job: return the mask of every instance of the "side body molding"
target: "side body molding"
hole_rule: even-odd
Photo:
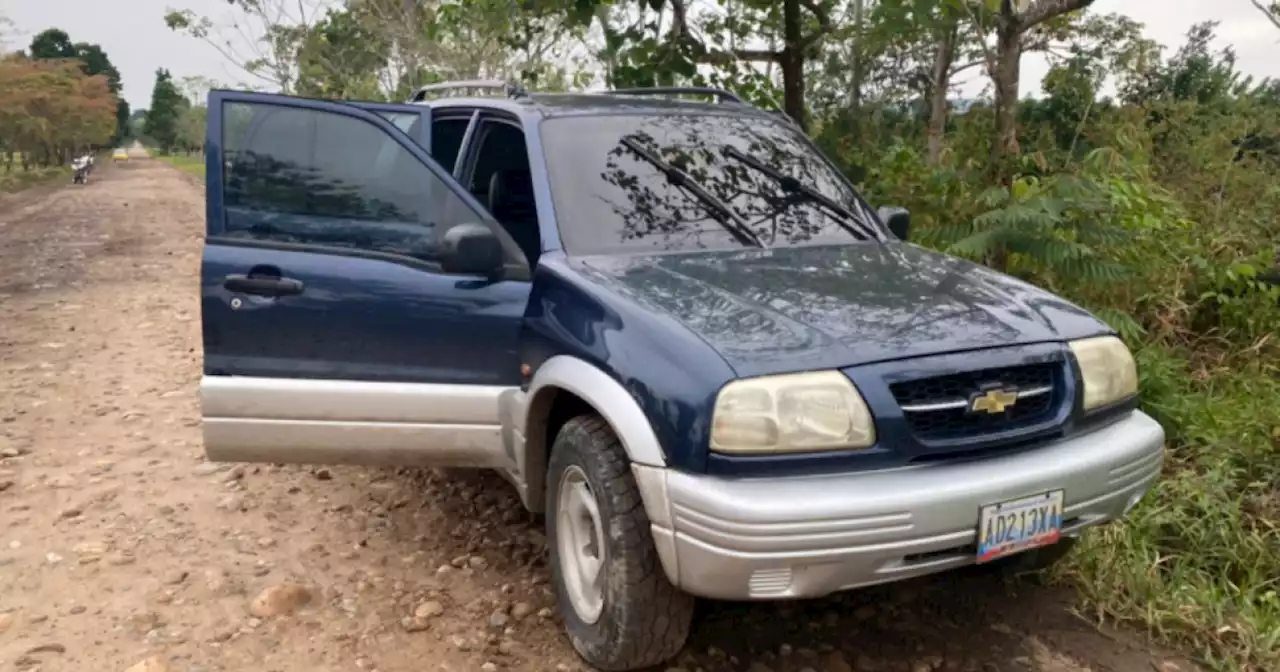
[[[508,475],[513,463],[508,427],[514,423],[510,405],[516,402],[518,388],[497,386],[270,378],[205,375],[200,386],[206,456],[212,461],[374,465],[379,466],[436,466],[496,468]]]
[[[529,511],[543,512],[546,468],[550,448],[546,428],[557,396],[566,391],[586,402],[613,427],[633,464],[657,468],[668,466],[665,454],[641,406],[621,384],[594,365],[572,356],[558,355],[539,366],[527,392],[511,387],[469,385],[207,376],[200,382],[206,457],[214,461],[492,468],[513,484]]]
[[[571,393],[589,404],[612,426],[633,464],[664,468],[667,464],[665,454],[647,417],[633,396],[617,381],[592,364],[568,355],[556,355],[538,367],[524,398],[524,411],[517,416],[523,421],[516,427],[515,436],[517,469],[524,475],[521,495],[527,508],[536,512],[544,511],[545,473],[550,447],[546,434],[550,409],[561,391]]]

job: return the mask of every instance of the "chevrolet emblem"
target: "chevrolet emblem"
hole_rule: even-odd
[[[1018,397],[1016,390],[996,388],[981,392],[971,397],[969,408],[970,412],[979,413],[997,414],[1002,413],[1008,408],[1016,404]]]

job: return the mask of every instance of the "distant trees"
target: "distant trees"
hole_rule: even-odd
[[[0,154],[7,170],[12,170],[16,161],[24,170],[33,165],[51,165],[69,160],[74,152],[109,144],[116,132],[117,100],[105,75],[87,75],[80,62],[74,59],[34,59],[17,54],[0,57]]]
[[[113,141],[117,142],[128,134],[129,104],[119,96],[121,86],[121,78],[119,72],[99,45],[83,42],[73,43],[66,32],[56,28],[50,28],[40,33],[33,38],[28,50],[30,58],[40,60],[74,59],[78,61],[83,72],[88,75],[105,77],[109,91],[117,98],[116,107],[116,133]]]
[[[203,149],[207,113],[203,100],[208,90],[214,85],[210,80],[200,77],[188,77],[177,83],[166,69],[158,69],[153,87],[151,107],[143,115],[141,133],[151,140],[161,152],[168,153],[179,151],[190,153]]]
[[[167,69],[160,68],[156,72],[150,108],[147,112],[143,126],[143,133],[155,143],[162,152],[169,152],[179,145],[180,120],[185,109],[191,105],[178,89]]]

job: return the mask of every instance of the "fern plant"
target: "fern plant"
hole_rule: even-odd
[[[1016,178],[1008,188],[1002,186],[989,189],[980,196],[980,202],[986,210],[971,222],[953,227],[945,235],[953,241],[947,248],[950,253],[982,262],[999,270],[1052,285],[1060,280],[1110,282],[1127,277],[1127,268],[1103,257],[1098,250],[1119,244],[1128,235],[1127,231],[1108,225],[1109,196],[1096,182],[1069,174],[1062,174],[1043,179],[1027,176]]]

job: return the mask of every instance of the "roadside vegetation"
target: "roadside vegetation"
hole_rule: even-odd
[[[123,136],[124,120],[129,116],[128,104],[118,97],[121,78],[105,53],[95,44],[73,43],[64,31],[51,29],[38,34],[25,51],[0,55],[0,191],[12,191],[45,181],[70,175],[69,161],[78,153],[109,148]]]
[[[72,170],[69,164],[62,164],[50,166],[33,165],[29,161],[27,169],[14,169],[0,170],[0,193],[14,192],[60,178],[67,179],[71,178]],[[22,156],[17,153],[10,153],[10,159],[14,165],[22,166]]]
[[[204,77],[186,77],[176,81],[167,69],[157,69],[153,86],[150,109],[141,111],[134,123],[137,135],[150,155],[171,164],[185,172],[202,178],[205,172],[203,151],[206,119],[205,98],[213,83]]]
[[[203,178],[205,174],[205,165],[203,156],[197,153],[193,154],[171,154],[157,155],[160,159],[184,172],[197,177]]]
[[[784,110],[820,144],[875,205],[901,205],[912,210],[914,241],[979,261],[1063,294],[1105,317],[1131,345],[1140,361],[1145,408],[1166,426],[1171,452],[1165,479],[1127,521],[1090,535],[1081,552],[1055,577],[1076,587],[1083,607],[1100,620],[1125,622],[1191,652],[1215,669],[1280,670],[1280,213],[1280,83],[1246,77],[1212,24],[1190,26],[1182,45],[1163,50],[1130,18],[1093,12],[1091,0],[784,0],[643,0],[487,0],[469,3],[370,0],[336,3],[232,0],[240,14],[233,27],[179,9],[164,17],[170,27],[211,43],[255,85],[300,95],[402,101],[414,86],[443,79],[518,78],[530,88],[546,90],[674,84],[727,86],[759,105]],[[173,96],[166,91],[147,118],[148,134],[165,153],[200,150],[203,95]],[[1041,95],[1018,97],[1019,68],[1032,55],[1050,62]],[[252,53],[229,51],[222,30],[246,31],[260,39]],[[1280,8],[1258,0],[1259,19],[1280,27]],[[955,91],[963,83],[985,85],[983,94],[961,100]]]

